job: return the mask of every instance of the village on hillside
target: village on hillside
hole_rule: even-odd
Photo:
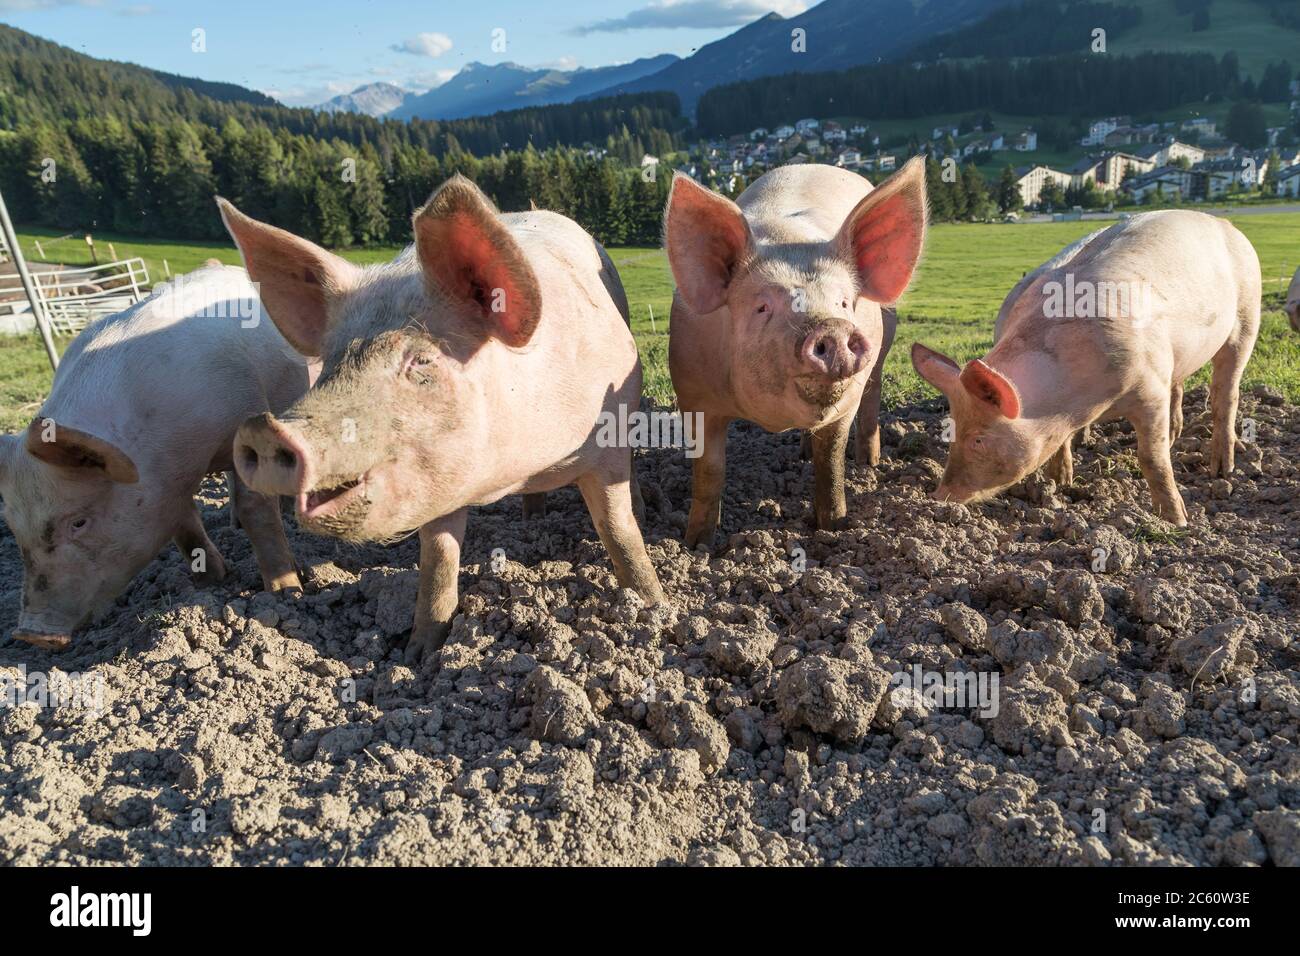
[[[1085,154],[1065,169],[1034,160],[1040,134],[1031,128],[999,130],[988,116],[962,124],[934,126],[927,141],[882,149],[880,135],[862,122],[847,125],[832,119],[805,118],[773,128],[759,127],[747,133],[695,143],[678,170],[733,196],[768,168],[790,164],[822,162],[861,173],[878,181],[919,151],[943,164],[949,160],[960,166],[986,166],[1000,153],[1023,154],[1024,162],[1008,162],[1021,207],[1067,218],[1079,209],[1134,205],[1160,205],[1259,196],[1300,198],[1300,145],[1288,126],[1267,128],[1267,146],[1250,150],[1231,140],[1213,119],[1198,117],[1186,120],[1137,124],[1128,115],[1097,118],[1078,142]],[[1300,121],[1300,82],[1291,83],[1293,121]],[[656,157],[646,156],[642,165],[658,164]]]

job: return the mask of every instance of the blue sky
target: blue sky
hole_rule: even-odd
[[[666,52],[683,56],[772,10],[790,16],[814,4],[815,0],[313,0],[152,0],[0,0],[0,21],[97,57],[131,62],[178,74],[238,83],[268,93],[291,105],[313,104],[368,82],[386,81],[419,91],[437,85],[471,61],[565,68],[602,66]],[[491,40],[495,29],[505,30],[506,52],[494,51]],[[207,52],[194,52],[192,37],[195,29],[203,29]]]

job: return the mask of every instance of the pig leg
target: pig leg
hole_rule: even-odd
[[[1049,460],[1044,468],[1045,475],[1052,480],[1061,488],[1069,485],[1073,482],[1072,447],[1075,434],[1071,433],[1067,436],[1058,450]]]
[[[879,464],[881,444],[879,426],[879,418],[884,365],[895,335],[897,318],[893,310],[887,309],[882,311],[884,336],[880,351],[863,392],[856,417],[855,451],[855,462],[859,468],[873,467]]]
[[[589,473],[578,480],[577,484],[591,515],[595,527],[612,561],[619,586],[636,591],[648,605],[663,603],[665,597],[644,545],[644,541],[633,511],[630,480],[626,477]]]
[[[538,518],[544,517],[546,512],[546,495],[544,491],[540,493],[532,493],[523,495],[523,517],[526,521]]]
[[[638,525],[644,526],[646,522],[646,509],[636,473],[635,462],[635,453],[633,449],[629,449],[630,473],[630,487],[632,506]]]
[[[1187,524],[1186,510],[1174,477],[1170,452],[1169,403],[1162,397],[1148,402],[1134,414],[1132,421],[1136,434],[1138,459],[1143,474],[1148,483],[1156,513],[1165,520],[1180,527]]]
[[[1184,391],[1182,382],[1176,382],[1172,385],[1170,404],[1170,437],[1171,445],[1177,443],[1183,430],[1184,420],[1182,404]]]
[[[458,581],[461,547],[465,531],[468,509],[463,509],[421,526],[419,530],[420,549],[418,585],[413,628],[405,653],[407,664],[417,664],[426,652],[440,648],[445,642],[458,601]]]
[[[851,419],[846,415],[842,420],[831,423],[812,433],[814,480],[814,504],[817,529],[822,530],[835,530],[846,515],[845,484],[845,455],[851,423]]]
[[[279,497],[259,494],[250,490],[233,472],[229,474],[233,516],[248,535],[263,582],[264,591],[276,592],[292,589],[302,590],[293,555],[286,538],[281,517]]]
[[[726,437],[729,421],[726,417],[706,414],[704,418],[703,438],[700,456],[693,460],[692,502],[684,542],[689,550],[702,543],[709,548],[712,544],[715,532],[720,523],[721,498],[725,481]]]
[[[219,552],[208,536],[202,522],[197,504],[191,499],[182,517],[173,539],[183,558],[191,568],[197,581],[204,584],[214,584],[224,580],[226,572],[224,562]]]
[[[1228,477],[1235,468],[1236,422],[1239,400],[1239,384],[1254,341],[1243,350],[1237,342],[1229,341],[1214,356],[1212,362],[1211,405],[1213,424],[1209,471],[1211,476]]]

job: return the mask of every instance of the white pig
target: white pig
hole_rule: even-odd
[[[231,471],[234,514],[251,539],[267,590],[301,587],[281,523],[278,499],[251,492],[234,478],[231,457],[233,436],[244,419],[261,412],[283,409],[309,388],[310,367],[261,312],[257,291],[243,269],[210,263],[167,284],[141,303],[92,324],[71,343],[56,373],[50,395],[25,433],[0,436],[0,487],[7,522],[19,546],[24,568],[22,607],[14,638],[53,650],[67,647],[79,627],[103,614],[133,578],[172,539],[201,580],[218,581],[225,576],[224,562],[205,532],[193,497],[206,474]]]
[[[948,397],[956,427],[947,466],[935,497],[960,502],[987,498],[1019,481],[1051,459],[1050,472],[1061,484],[1071,481],[1071,442],[1075,432],[1096,420],[1127,418],[1135,428],[1138,459],[1159,516],[1179,526],[1187,524],[1186,509],[1175,482],[1170,452],[1182,429],[1183,381],[1208,362],[1213,362],[1210,474],[1227,476],[1233,470],[1239,385],[1260,325],[1261,275],[1257,254],[1247,239],[1227,221],[1193,211],[1161,211],[1140,215],[1088,236],[1021,280],[1004,302],[995,327],[993,350],[963,367],[917,342],[911,356],[918,373]]]

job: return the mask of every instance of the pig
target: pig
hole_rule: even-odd
[[[1174,479],[1170,449],[1181,433],[1183,381],[1207,362],[1212,362],[1211,406],[1213,419],[1209,472],[1224,477],[1233,471],[1239,384],[1261,324],[1261,270],[1252,244],[1228,221],[1193,211],[1161,211],[1138,215],[1082,239],[1021,280],[1005,300],[996,321],[992,351],[962,366],[919,343],[913,346],[912,361],[918,373],[947,397],[956,426],[947,465],[934,497],[963,503],[992,497],[1044,465],[1060,485],[1072,481],[1071,443],[1075,432],[1095,421],[1126,417],[1134,427],[1139,461],[1158,516],[1180,527],[1187,524],[1186,509]]]
[[[1291,327],[1295,332],[1300,332],[1300,268],[1297,268],[1286,295],[1283,308],[1289,319]]]
[[[627,321],[627,301],[612,263],[595,239],[566,217],[547,211],[501,214],[475,185],[459,174],[442,185],[413,217],[414,246],[391,263],[360,269],[306,240],[252,219],[222,201],[222,216],[273,318],[289,343],[324,364],[318,384],[284,413],[255,416],[243,425],[235,440],[235,466],[247,486],[266,494],[293,495],[301,528],[351,541],[392,541],[418,528],[420,547],[417,599],[406,657],[414,663],[444,643],[458,601],[457,574],[468,509],[517,492],[532,496],[576,482],[620,582],[652,606],[665,600],[634,515],[632,449],[601,440],[601,416],[639,407],[642,368]]]
[[[844,462],[850,428],[857,416],[856,459],[861,466],[878,462],[881,371],[894,334],[893,304],[909,284],[925,238],[927,206],[923,160],[917,156],[876,190],[861,175],[825,165],[784,166],[763,174],[733,202],[678,174],[674,180],[665,215],[665,246],[676,285],[671,314],[669,353],[670,373],[682,413],[699,413],[703,425],[702,452],[693,462],[692,502],[685,535],[686,547],[710,546],[720,521],[728,423],[742,417],[774,432],[805,428],[811,435],[816,526],[832,529],[845,517]]]
[[[0,488],[6,520],[20,549],[24,570],[20,617],[13,637],[53,651],[69,646],[79,628],[103,615],[136,574],[172,539],[204,584],[222,580],[226,565],[205,531],[193,496],[206,474],[232,470],[231,451],[235,431],[250,415],[285,408],[308,388],[312,371],[269,321],[262,321],[256,290],[243,269],[213,262],[158,289],[149,297],[126,310],[93,323],[70,344],[56,372],[48,398],[24,434],[0,436]],[[249,490],[232,475],[232,512],[250,537],[266,589],[275,591],[301,587],[281,521],[278,500]]]

